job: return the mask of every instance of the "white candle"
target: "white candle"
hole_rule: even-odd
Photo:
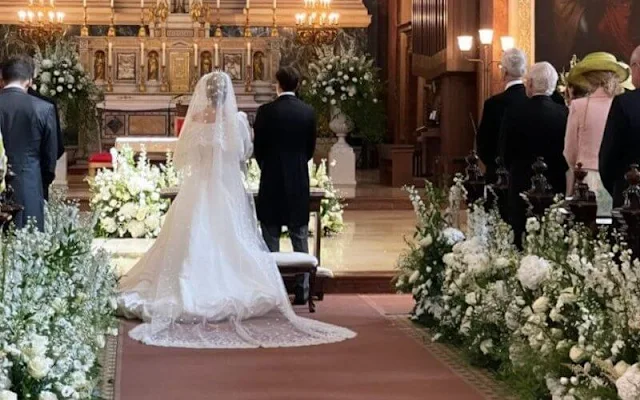
[[[111,66],[112,66],[112,44],[110,41],[108,44],[108,65]]]
[[[111,8],[114,8],[114,0],[111,0],[111,4],[110,2],[111,6],[110,4]]]
[[[273,9],[276,9],[277,7],[277,0],[273,0]]]
[[[141,0],[140,5],[141,8],[144,8],[144,0]]]
[[[248,10],[250,7],[250,0],[246,0],[246,9]]]
[[[144,42],[141,42],[140,45],[141,63],[142,64],[144,64],[145,59],[144,48]]]
[[[166,44],[164,41],[162,44],[162,66],[165,66],[166,64]]]
[[[247,42],[247,65],[251,65],[251,42]]]
[[[215,43],[214,46],[214,63],[215,67],[218,67],[219,65],[219,47],[218,43]]]
[[[87,0],[83,0],[83,7],[86,7],[87,6],[86,1]]]
[[[198,46],[195,42],[194,45],[194,66],[198,67]]]
[[[216,2],[216,6],[219,10],[220,6],[220,0],[217,0]]]

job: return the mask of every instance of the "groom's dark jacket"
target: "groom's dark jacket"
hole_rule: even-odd
[[[309,182],[308,161],[313,157],[316,140],[316,120],[313,108],[292,95],[284,94],[271,103],[263,105],[258,109],[254,124],[254,155],[261,169],[261,179],[257,204],[257,215],[260,222],[266,225],[285,225],[291,227],[300,227],[309,223]]]

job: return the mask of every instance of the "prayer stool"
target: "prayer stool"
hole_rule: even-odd
[[[279,270],[282,276],[289,276],[304,273],[310,273],[309,284],[309,296],[308,300],[309,312],[315,312],[315,304],[313,298],[316,291],[316,277],[318,270],[318,259],[310,254],[297,252],[287,253],[278,252],[276,253],[272,253]]]
[[[95,153],[91,154],[88,160],[88,175],[93,178],[96,174],[98,169],[107,168],[112,168],[113,164],[112,163],[112,155],[108,152],[103,152],[99,153]]]

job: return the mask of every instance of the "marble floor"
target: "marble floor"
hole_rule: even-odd
[[[340,234],[333,237],[324,237],[322,241],[322,266],[333,271],[335,276],[348,275],[364,275],[389,274],[394,270],[399,255],[406,247],[404,239],[412,235],[415,223],[414,211],[396,210],[364,211],[346,209],[345,214],[346,229]],[[120,274],[126,273],[148,248],[152,245],[153,241],[136,239],[132,241],[123,240],[117,243],[97,241],[98,246],[122,255],[115,261]],[[283,239],[281,251],[292,251],[288,239]],[[313,249],[314,238],[310,238],[309,249]]]

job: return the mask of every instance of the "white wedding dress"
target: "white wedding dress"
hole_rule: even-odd
[[[118,302],[120,312],[127,317],[139,318],[145,322],[130,330],[129,336],[146,344],[171,347],[212,348],[289,347],[331,343],[353,338],[356,334],[348,329],[297,316],[293,310],[277,267],[258,230],[252,196],[246,192],[242,178],[244,162],[253,150],[246,114],[238,112],[231,79],[224,72],[214,72],[204,76],[196,87],[175,154],[176,165],[185,172],[185,178],[167,216],[160,234],[153,246],[121,281]]]

